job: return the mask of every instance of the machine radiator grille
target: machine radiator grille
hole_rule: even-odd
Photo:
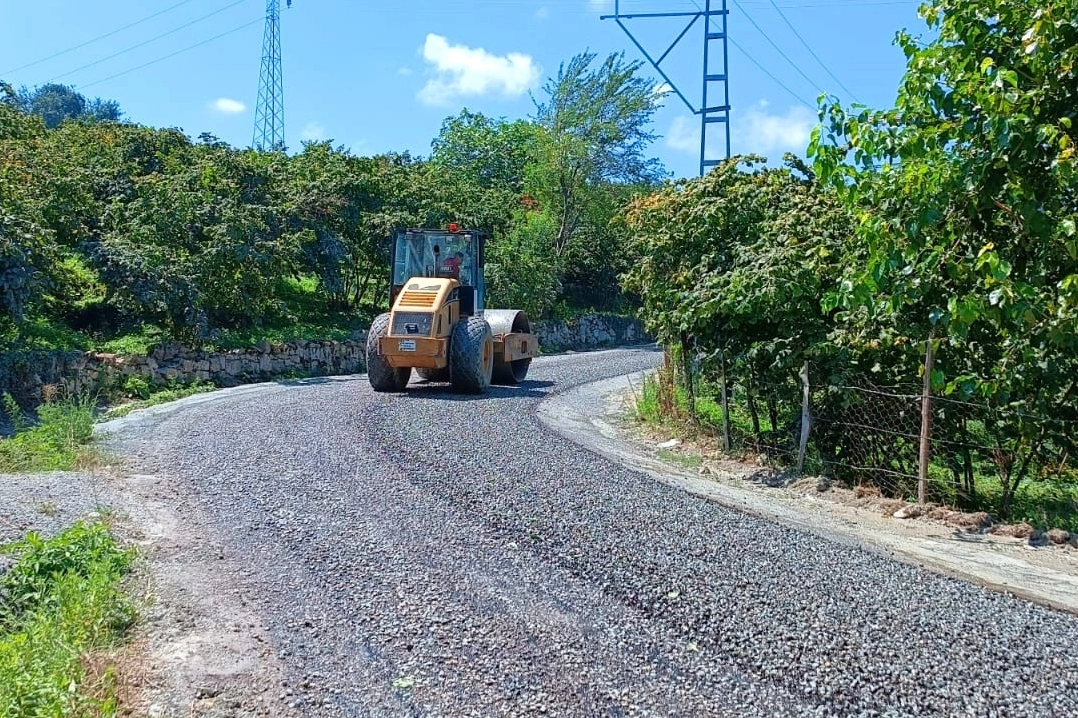
[[[392,335],[430,336],[433,318],[433,314],[413,312],[398,312],[394,314],[392,325]]]
[[[427,292],[405,291],[400,298],[399,305],[404,307],[427,308],[432,308],[437,297],[437,293]]]

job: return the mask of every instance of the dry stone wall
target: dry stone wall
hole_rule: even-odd
[[[615,315],[586,315],[576,319],[540,322],[533,323],[533,330],[538,336],[540,346],[546,353],[570,350],[584,350],[652,342],[652,338],[648,336],[639,320]]]
[[[24,406],[33,406],[40,403],[49,385],[73,395],[91,392],[118,392],[137,383],[149,387],[198,381],[212,382],[222,387],[261,381],[308,376],[346,375],[365,372],[365,332],[359,332],[350,339],[339,341],[317,340],[288,343],[261,342],[255,347],[219,352],[208,352],[172,343],[159,345],[145,356],[56,351],[0,352],[0,393],[9,392]],[[547,353],[570,350],[583,350],[650,341],[638,320],[615,316],[594,315],[568,321],[534,322],[533,329],[539,337],[541,350]]]

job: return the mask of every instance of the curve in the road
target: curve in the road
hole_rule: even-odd
[[[363,377],[243,391],[125,426],[121,446],[139,445],[133,469],[168,476],[190,487],[232,553],[245,557],[244,582],[271,628],[279,652],[302,689],[287,699],[312,715],[804,716],[811,715],[936,716],[1078,716],[1078,622],[1073,617],[704,501],[599,456],[548,430],[535,416],[541,400],[576,385],[651,368],[660,356],[647,348],[537,358],[526,384],[476,397],[454,395],[444,385],[413,385],[402,394],[374,394]]]

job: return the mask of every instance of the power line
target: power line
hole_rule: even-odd
[[[754,27],[759,31],[764,38],[810,85],[816,85],[789,57],[763,30],[759,25],[740,4],[737,0],[732,0],[733,4],[737,6]],[[823,90],[818,85],[817,90]]]
[[[734,40],[733,37],[728,37],[729,42],[766,75],[795,99],[814,111],[818,109],[805,101],[802,97],[792,90],[772,73],[768,70]],[[696,0],[692,0],[693,4],[700,10]],[[708,28],[712,27],[709,21]]]
[[[851,2],[842,2],[837,0],[829,2],[824,1],[793,4],[785,4],[781,6],[790,9],[815,8],[844,8],[855,9],[865,7],[872,7],[902,5],[906,5],[915,7],[921,4],[923,0],[884,0],[868,1],[855,0]],[[763,5],[765,0],[746,0],[747,4],[754,5]]]
[[[818,108],[808,103],[799,95],[792,90],[761,64],[739,45],[732,37],[728,40],[748,59],[762,71],[766,75],[794,98],[811,110],[816,111]]]
[[[27,64],[4,72],[5,75],[25,69],[84,47],[128,29],[136,26],[148,20],[159,16],[193,1],[194,0],[181,0],[181,1],[165,9],[107,33],[82,43],[45,57]]]
[[[851,97],[858,102],[860,101],[853,92],[848,89],[830,70],[820,59],[807,43],[801,35],[778,6],[774,0],[769,0],[772,6],[803,45],[829,76]]]
[[[234,33],[263,21],[261,16],[251,21],[215,36],[137,66],[84,85],[78,86],[80,90],[87,88],[130,73],[157,63],[188,51],[209,43],[213,41]]]
[[[220,8],[155,37],[132,46],[63,74],[54,77],[48,81],[53,82],[61,78],[74,74],[118,56],[161,39],[200,22],[224,11],[248,1],[249,0],[236,0],[229,5]]]

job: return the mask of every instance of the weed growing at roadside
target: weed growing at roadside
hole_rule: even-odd
[[[85,449],[92,439],[95,407],[94,402],[88,397],[65,398],[57,400],[51,395],[38,409],[38,422],[31,423],[9,394],[4,393],[2,400],[4,409],[16,431],[13,437],[0,439],[0,473],[9,473],[62,470],[71,470],[90,453]]]
[[[677,464],[684,467],[693,469],[702,467],[703,459],[700,455],[682,453],[665,449],[659,449],[658,454],[659,458],[669,462]]]
[[[637,419],[648,424],[660,424],[663,418],[659,401],[659,387],[657,381],[650,377],[645,377],[641,387],[641,392],[636,401],[635,410]]]
[[[118,586],[135,558],[133,552],[117,546],[104,523],[79,523],[47,541],[34,532],[0,550],[19,559],[0,579],[0,714],[24,716],[82,715],[109,716],[117,714],[112,670],[87,672],[87,659],[121,639],[135,619],[135,613]]]

